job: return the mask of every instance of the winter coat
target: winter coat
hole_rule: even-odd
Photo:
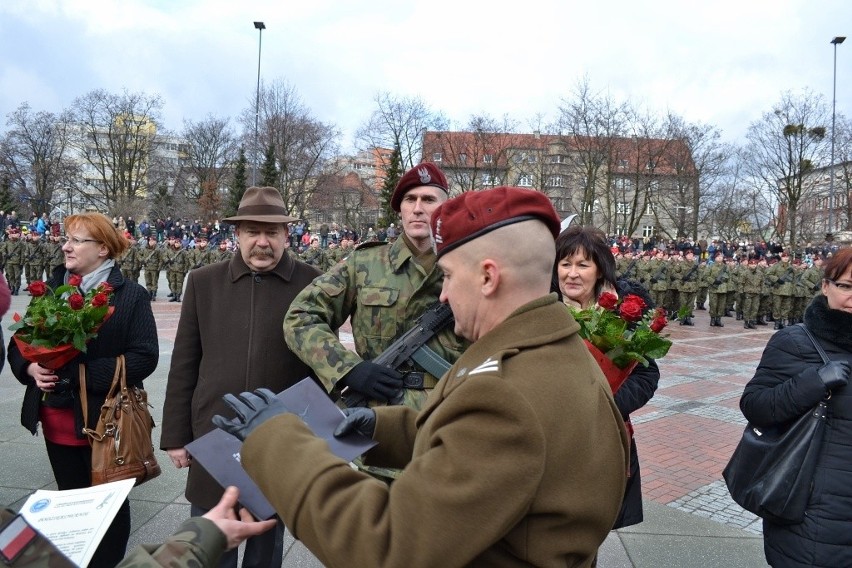
[[[777,525],[764,520],[764,549],[768,562],[775,567],[827,567],[852,566],[852,516],[849,507],[852,498],[852,385],[834,389],[828,402],[827,425],[804,521],[795,525]],[[742,412],[750,422],[762,426],[790,423],[814,407],[826,395],[817,371],[823,364],[817,351],[800,326],[789,326],[775,333],[767,344],[754,377],[746,386],[740,404]],[[852,314],[839,310],[828,309],[826,297],[821,294],[814,298],[805,313],[804,322],[823,347],[830,359],[852,361]]]
[[[165,397],[160,445],[163,450],[181,448],[214,429],[211,419],[216,413],[232,417],[233,413],[221,398],[226,394],[237,394],[263,387],[279,392],[311,374],[311,369],[300,361],[285,345],[282,326],[285,314],[293,298],[321,272],[296,260],[285,252],[275,269],[262,273],[252,272],[238,253],[230,261],[204,266],[190,272],[184,291]],[[185,496],[190,502],[205,509],[214,508],[224,489],[199,465],[195,462],[190,468]]]
[[[104,401],[112,383],[118,354],[124,354],[128,386],[143,386],[143,380],[154,372],[158,362],[159,350],[156,326],[150,304],[149,295],[142,286],[123,277],[118,266],[114,266],[106,281],[115,288],[109,304],[115,307],[113,314],[99,329],[97,337],[88,342],[86,351],[57,371],[58,378],[70,380],[69,391],[73,397],[77,436],[82,439],[83,420],[82,409],[77,391],[79,383],[79,363],[86,363],[88,415],[88,428],[95,428]],[[34,379],[26,372],[30,362],[23,358],[15,342],[11,339],[8,349],[8,358],[11,372],[26,388],[21,414],[21,424],[35,435],[39,419],[39,408],[43,393],[36,387]],[[55,269],[47,283],[53,289],[63,283],[66,269],[61,265]]]

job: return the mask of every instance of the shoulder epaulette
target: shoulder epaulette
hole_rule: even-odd
[[[360,250],[373,247],[380,246],[385,246],[390,245],[390,243],[381,241],[366,241],[357,245],[354,250]]]

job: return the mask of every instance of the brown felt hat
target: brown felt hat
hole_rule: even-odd
[[[223,221],[233,223],[241,221],[251,221],[271,223],[290,223],[299,219],[288,215],[284,202],[279,191],[273,187],[249,187],[241,199],[236,215],[223,219]]]

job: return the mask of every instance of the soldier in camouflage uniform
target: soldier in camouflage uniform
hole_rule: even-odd
[[[771,321],[771,307],[772,303],[771,286],[769,282],[767,273],[768,269],[768,263],[765,257],[761,257],[757,263],[757,271],[762,274],[763,282],[758,310],[756,325],[768,325],[767,321]]]
[[[729,287],[730,274],[728,265],[726,264],[722,253],[717,253],[713,264],[708,267],[705,279],[708,285],[709,303],[710,326],[723,327],[721,317],[725,315],[725,304]]]
[[[26,273],[26,279],[28,285],[34,281],[39,280],[44,280],[43,271],[45,260],[45,251],[44,244],[41,240],[41,235],[34,231],[30,233],[29,238],[26,243],[24,264]]]
[[[695,309],[703,311],[706,310],[705,304],[707,303],[708,297],[708,287],[706,282],[705,273],[707,270],[707,258],[702,258],[699,263],[698,274],[698,287],[696,295],[696,304]],[[702,256],[706,256],[705,252]]]
[[[62,238],[57,235],[52,235],[49,237],[48,256],[48,262],[46,270],[48,278],[52,275],[54,270],[60,266],[64,266],[65,258],[62,249]]]
[[[212,258],[211,251],[207,248],[208,242],[207,236],[203,234],[200,234],[195,240],[195,248],[188,250],[187,253],[188,260],[187,264],[190,271],[201,267],[211,263]]]
[[[138,248],[136,239],[131,235],[128,239],[130,245],[126,251],[121,256],[119,260],[122,275],[128,280],[135,282],[138,282],[139,271],[137,267],[140,263],[139,256],[142,251]]]
[[[685,258],[683,262],[678,263],[678,270],[674,277],[677,283],[679,291],[679,304],[678,309],[683,311],[684,316],[681,320],[680,325],[693,326],[693,310],[699,279],[699,265],[695,258],[694,252],[691,249],[686,252]]]
[[[791,318],[793,323],[802,323],[806,306],[814,296],[814,292],[812,289],[812,283],[807,278],[807,266],[802,263],[800,259],[795,259],[792,264],[794,268],[794,289]]]
[[[671,305],[666,305],[669,285],[669,274],[670,264],[664,252],[659,251],[650,263],[651,264],[649,281],[650,285],[649,291],[654,302],[657,307],[662,307],[668,311],[669,316],[671,316]]]
[[[783,329],[785,319],[789,324],[791,316],[794,287],[793,283],[794,277],[794,270],[789,261],[789,256],[782,252],[780,260],[767,269],[767,279],[769,280],[773,296],[772,313],[775,324],[774,325],[775,330]]]
[[[5,274],[8,284],[13,295],[18,295],[21,283],[22,269],[25,259],[26,245],[21,239],[21,235],[18,231],[13,229],[9,233],[9,238],[5,244]]]
[[[157,238],[153,235],[148,238],[146,247],[140,251],[141,266],[145,273],[145,284],[150,296],[150,301],[156,301],[160,270],[164,259],[163,256],[164,250],[158,244]]]
[[[170,292],[169,296],[171,302],[180,302],[183,289],[184,280],[190,267],[188,252],[182,248],[181,240],[176,239],[170,239],[169,244],[165,252],[164,258],[167,280],[169,284]]]
[[[317,237],[313,237],[309,246],[301,256],[301,260],[307,264],[313,266],[322,271],[325,271],[328,262],[325,251],[320,246],[320,242]]]
[[[403,404],[419,410],[439,378],[413,364],[410,368],[393,370],[371,362],[413,325],[416,319],[439,300],[444,274],[437,265],[429,224],[431,213],[448,198],[447,180],[435,164],[425,163],[410,169],[398,182],[391,200],[392,209],[401,213],[403,233],[393,244],[378,241],[362,244],[301,292],[291,304],[284,322],[285,341],[292,351],[311,367],[329,392],[353,391],[367,400],[370,406],[396,400],[401,392]],[[428,346],[451,364],[459,357],[467,343],[455,334],[450,324],[429,340]],[[345,347],[335,333],[347,320],[351,321],[355,352]],[[370,469],[372,473],[382,477],[394,477],[398,474],[391,470]],[[409,371],[412,375],[403,382],[403,375]]]
[[[745,329],[756,329],[760,304],[760,298],[763,287],[764,275],[762,271],[758,269],[758,264],[757,259],[753,258],[748,260],[747,266],[740,279],[740,285],[743,295],[742,311]]]
[[[730,312],[735,312],[737,322],[743,320],[743,314],[742,305],[744,300],[742,291],[741,280],[747,267],[738,259],[730,258],[728,261],[732,277],[730,284],[726,305],[726,315]]]

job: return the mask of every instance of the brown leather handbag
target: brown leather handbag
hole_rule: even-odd
[[[83,432],[87,435],[92,448],[91,484],[96,485],[126,479],[136,478],[135,486],[161,475],[161,469],[155,458],[151,434],[155,423],[150,413],[146,392],[139,387],[127,387],[124,355],[116,357],[116,368],[111,387],[102,406],[100,415],[95,430],[88,428],[87,411],[88,413],[85,364],[80,364],[80,390],[84,421]]]

